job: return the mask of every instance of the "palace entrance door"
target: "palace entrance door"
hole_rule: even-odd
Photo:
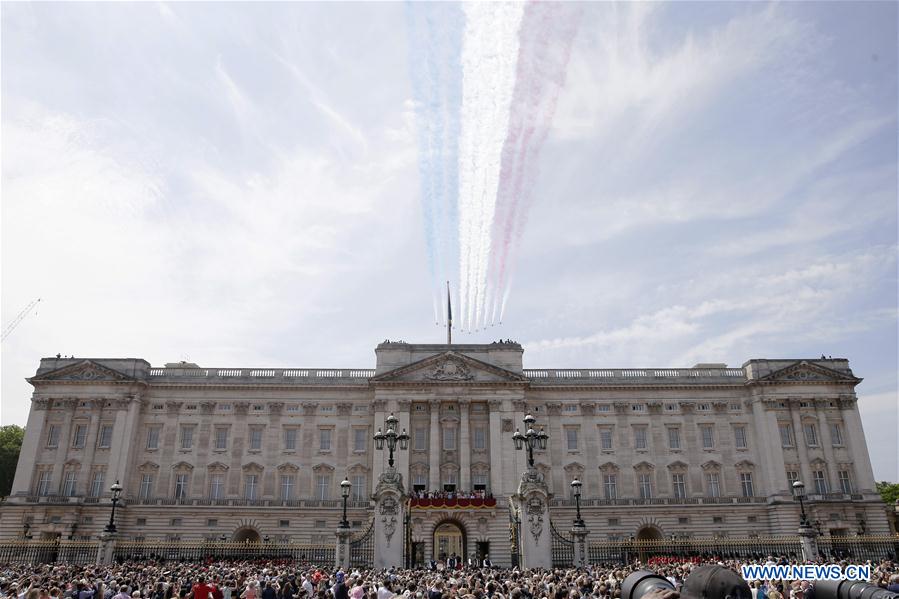
[[[436,527],[434,534],[434,559],[441,561],[445,561],[455,554],[458,557],[464,559],[466,555],[464,534],[459,525],[451,522],[445,522]]]

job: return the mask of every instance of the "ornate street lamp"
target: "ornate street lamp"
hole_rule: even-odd
[[[219,540],[221,543],[225,543],[227,539],[226,535],[225,534],[221,534],[223,535],[220,535]]]
[[[105,528],[105,532],[110,533],[116,533],[115,518],[115,510],[122,491],[122,487],[117,480],[110,488],[112,495],[111,499],[112,505],[111,513],[109,522]]]
[[[792,484],[792,491],[794,498],[798,500],[800,504],[800,526],[808,526],[807,516],[804,508],[805,484],[798,480]]]
[[[374,436],[375,446],[377,450],[383,450],[386,444],[389,454],[388,465],[391,470],[394,466],[394,453],[398,445],[400,450],[406,450],[408,447],[409,436],[404,428],[400,434],[396,431],[399,420],[391,413],[385,422],[387,431],[383,433],[380,427]]]
[[[580,513],[580,502],[582,482],[576,477],[570,484],[576,503],[576,518],[573,524],[578,527],[582,527],[585,525]]]
[[[528,468],[534,468],[534,458],[533,453],[534,449],[545,450],[547,442],[548,435],[542,428],[539,432],[533,429],[536,420],[529,412],[523,419],[526,429],[526,433],[521,433],[520,430],[516,430],[512,437],[516,450],[526,449],[528,457]]]
[[[347,503],[352,485],[346,477],[340,484],[343,503],[343,510],[342,519],[340,523],[340,528],[349,528],[349,523],[347,517]]]
[[[23,538],[27,540],[29,540],[33,537],[30,533],[31,524],[29,522],[25,522],[23,528]]]

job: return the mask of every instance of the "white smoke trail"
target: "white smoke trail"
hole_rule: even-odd
[[[471,2],[463,5],[466,21],[462,52],[463,86],[459,151],[460,311],[462,326],[467,329],[482,327],[485,319],[491,240],[502,153],[509,122],[511,101],[514,89],[519,46],[518,33],[524,9],[524,3],[503,3]]]

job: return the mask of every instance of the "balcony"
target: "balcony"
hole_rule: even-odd
[[[494,498],[413,498],[410,501],[410,508],[431,509],[474,509],[495,508],[498,501]]]
[[[581,498],[581,507],[624,506],[671,505],[702,505],[763,504],[767,502],[767,497],[740,497],[701,497],[681,498],[663,497],[642,499],[638,498],[605,499],[599,498]],[[575,507],[575,500],[556,498],[550,500],[550,506],[555,507]]]

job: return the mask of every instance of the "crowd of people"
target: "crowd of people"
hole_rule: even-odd
[[[103,565],[46,564],[42,565],[8,564],[0,567],[0,597],[15,599],[510,599],[621,599],[622,583],[629,573],[641,569],[649,569],[666,578],[679,590],[692,569],[702,564],[703,560],[660,559],[645,563],[595,565],[582,569],[523,570],[465,566],[461,569],[371,570],[352,569],[345,571],[283,561],[249,562],[172,563],[145,561]],[[748,581],[754,599],[814,599],[814,587],[807,582],[775,581]],[[872,563],[872,583],[899,593],[899,569],[894,561]],[[743,562],[704,559],[704,563],[716,563],[738,571]],[[669,591],[656,599],[674,599],[678,594]]]
[[[410,495],[412,498],[419,499],[492,499],[492,494],[483,490],[461,491],[437,491],[413,490]]]

